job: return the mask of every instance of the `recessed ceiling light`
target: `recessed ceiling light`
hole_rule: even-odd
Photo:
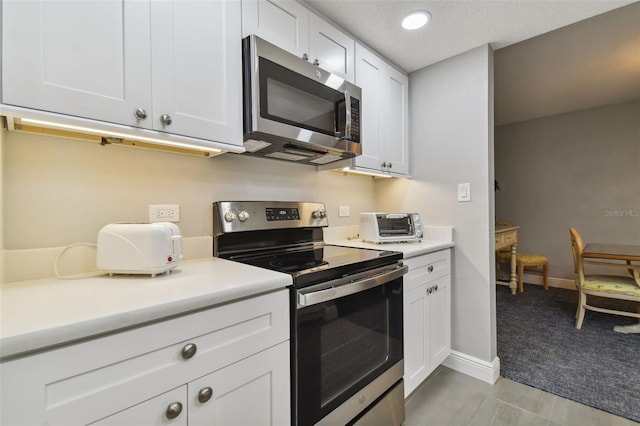
[[[430,20],[431,16],[427,11],[418,11],[408,14],[402,21],[402,27],[408,30],[412,30],[420,28],[426,24]]]

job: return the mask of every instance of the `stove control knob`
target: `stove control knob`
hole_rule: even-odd
[[[236,218],[236,214],[232,211],[228,211],[224,214],[224,218],[226,222],[233,222]]]
[[[243,222],[247,221],[249,218],[249,213],[246,211],[240,211],[237,216],[240,221]]]
[[[326,211],[322,210],[317,210],[312,213],[312,217],[315,219],[322,219],[326,217]]]

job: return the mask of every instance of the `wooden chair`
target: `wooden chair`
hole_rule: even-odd
[[[613,267],[621,270],[629,268],[630,265],[593,261],[585,261],[582,256],[584,249],[583,239],[575,228],[569,227],[570,232],[575,271],[578,275],[576,279],[576,286],[579,293],[579,299],[576,314],[576,328],[581,329],[586,309],[599,312],[638,318],[640,318],[640,312],[636,313],[627,311],[599,307],[589,304],[586,296],[597,296],[607,298],[640,302],[640,288],[631,277],[612,275],[588,275],[584,273],[584,264]]]
[[[544,290],[548,290],[548,274],[549,262],[547,257],[537,254],[516,252],[516,265],[518,277],[518,288],[521,293],[524,291],[523,280],[524,272],[525,268],[535,267],[537,269],[542,268]],[[497,256],[497,263],[510,263],[511,256],[510,251],[498,251]],[[512,224],[505,221],[496,223],[497,226],[512,226]]]

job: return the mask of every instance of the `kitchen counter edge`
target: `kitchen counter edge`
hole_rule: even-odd
[[[154,276],[146,275],[102,275],[93,277],[67,280],[63,279],[39,280],[7,283],[0,285],[0,361],[42,350],[158,321],[197,310],[204,309],[288,287],[293,283],[290,275],[213,257],[183,262],[170,273]]]
[[[327,241],[328,244],[351,247],[358,248],[363,248],[381,250],[386,250],[402,252],[404,260],[414,257],[454,247],[456,245],[452,242],[423,240],[415,242],[393,243],[384,243],[378,244],[366,242],[356,239],[350,240],[343,240]]]

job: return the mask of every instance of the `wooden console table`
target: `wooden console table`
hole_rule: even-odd
[[[516,263],[516,259],[518,235],[519,226],[501,226],[499,225],[495,227],[495,250],[497,251],[505,248],[510,247],[511,256],[510,267],[510,280],[508,284],[513,295],[516,295],[517,286]]]

